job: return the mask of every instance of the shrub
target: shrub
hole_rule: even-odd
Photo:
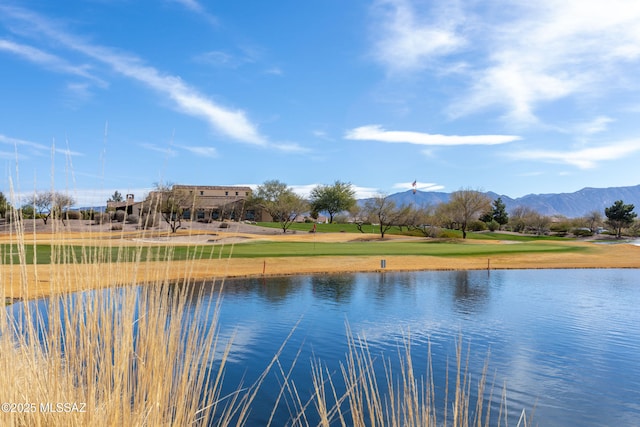
[[[63,213],[63,217],[64,219],[73,220],[81,220],[82,218],[82,213],[78,211],[66,211]]]
[[[229,228],[229,224],[226,222],[221,222],[219,226],[219,228]]]
[[[485,222],[478,220],[474,220],[476,221],[471,221],[468,226],[468,230],[471,231],[477,232],[478,231],[483,231],[487,229],[487,225]]]
[[[158,214],[151,212],[153,213],[147,214],[143,214],[139,225],[140,228],[145,229],[154,228],[158,226],[159,222],[159,218]]]
[[[593,233],[590,229],[586,228],[576,228],[571,230],[571,232],[574,236],[579,237],[588,237],[593,235]]]
[[[457,232],[453,230],[447,229],[441,229],[437,236],[437,237],[442,238],[459,238],[461,235]]]
[[[128,214],[126,218],[126,223],[131,224],[137,224],[139,221],[139,216],[135,214]]]
[[[110,214],[105,212],[106,213],[95,213],[94,216],[94,223],[99,225],[100,224],[108,223],[110,220]]]
[[[491,222],[486,223],[488,229],[493,232],[494,231],[499,230],[500,226],[500,225],[497,221],[493,220],[489,221]]]
[[[112,218],[117,222],[124,222],[126,217],[126,212],[122,210],[118,210],[114,212]]]
[[[116,223],[111,226],[111,230],[114,231],[119,231],[123,230],[123,224],[121,223]]]

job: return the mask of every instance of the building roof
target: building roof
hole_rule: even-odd
[[[220,186],[198,185],[193,185],[175,184],[172,188],[181,189],[187,189],[210,190],[226,190],[243,191],[247,191],[251,192],[253,190],[247,186]]]

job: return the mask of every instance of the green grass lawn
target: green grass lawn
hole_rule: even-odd
[[[540,236],[516,234],[511,234],[496,232],[467,232],[467,239],[494,240],[527,241],[554,240],[559,240],[566,241],[571,239],[555,236]],[[355,224],[316,224],[316,231],[320,233],[336,233],[340,232],[351,233],[361,233]],[[398,227],[392,227],[385,233],[391,235],[423,236],[419,231],[410,231],[403,227],[401,231]],[[313,223],[294,223],[289,227],[288,232],[294,231],[299,232],[310,232],[313,227]],[[364,225],[361,230],[366,234],[379,234],[379,227],[372,225]],[[458,230],[443,230],[447,237],[454,238],[462,238],[462,232]],[[256,225],[281,230],[280,224],[275,222],[261,222]]]
[[[501,245],[491,244],[466,244],[462,241],[458,242],[429,241],[428,240],[410,242],[380,241],[346,242],[342,243],[310,242],[251,242],[232,245],[175,246],[131,247],[112,248],[80,246],[25,245],[25,258],[27,264],[32,264],[35,258],[38,264],[61,263],[131,262],[137,259],[149,261],[229,258],[293,257],[328,256],[383,256],[402,255],[435,256],[453,257],[458,256],[489,256],[493,255],[553,252],[557,253],[588,250],[584,247],[562,244],[528,242]],[[20,264],[16,245],[0,245],[2,264]]]

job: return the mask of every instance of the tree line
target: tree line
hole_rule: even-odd
[[[362,233],[364,225],[375,225],[382,239],[392,227],[416,231],[427,237],[435,237],[444,230],[459,230],[465,239],[468,231],[500,230],[541,235],[551,232],[559,234],[591,235],[604,225],[612,229],[612,233],[619,239],[625,230],[631,235],[640,235],[640,226],[636,220],[633,204],[625,204],[621,199],[604,209],[604,216],[597,209],[580,218],[553,218],[539,213],[529,207],[519,206],[508,212],[501,198],[493,200],[480,191],[465,187],[450,194],[449,201],[437,205],[419,206],[411,205],[399,206],[387,195],[379,194],[361,203],[357,202],[352,184],[338,180],[328,185],[319,185],[313,188],[308,199],[299,195],[285,183],[278,180],[267,180],[256,188],[246,202],[246,208],[257,208],[266,211],[274,222],[278,222],[283,232],[302,216],[306,216],[310,221],[316,221],[320,214],[325,214],[329,223],[340,222],[353,223]],[[157,213],[170,226],[172,233],[181,228],[185,210],[195,210],[198,205],[196,195],[175,188],[171,184],[155,183],[155,190],[145,197],[143,216],[145,226],[156,226]],[[19,212],[23,218],[41,218],[46,225],[49,219],[87,219],[77,213],[71,215],[69,208],[75,204],[73,197],[61,192],[41,191],[27,197]],[[11,217],[12,208],[0,191],[0,215],[4,218]],[[122,195],[116,190],[109,200],[114,202],[123,201]]]
[[[336,181],[331,185],[319,185],[312,189],[308,200],[298,195],[286,184],[277,180],[270,180],[257,187],[249,202],[266,210],[285,232],[296,219],[308,212],[311,219],[316,220],[320,212],[327,214],[329,223],[336,221],[354,223],[362,233],[363,225],[375,225],[382,239],[392,227],[416,230],[428,237],[435,237],[441,229],[459,230],[466,239],[468,231],[501,230],[542,235],[551,232],[562,234],[572,232],[577,235],[594,234],[603,224],[611,227],[615,236],[620,238],[624,229],[635,235],[640,234],[640,227],[635,220],[637,215],[632,204],[625,204],[621,199],[604,210],[606,220],[597,209],[580,218],[553,218],[539,213],[529,207],[519,206],[508,213],[501,197],[493,200],[480,191],[466,188],[451,193],[449,201],[433,206],[397,205],[388,195],[379,194],[359,204],[355,197],[355,191],[350,183]]]

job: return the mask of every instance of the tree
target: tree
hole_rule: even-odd
[[[173,234],[182,227],[182,220],[186,211],[193,211],[196,209],[198,200],[196,195],[189,192],[183,189],[176,189],[172,184],[156,183],[155,190],[150,193],[145,204],[149,205],[151,211],[156,211],[160,213],[162,218],[170,227]]]
[[[36,192],[33,197],[28,200],[28,203],[34,207],[36,214],[42,218],[45,225],[47,224],[49,218],[62,218],[63,211],[74,204],[76,203],[72,196],[60,192],[48,191],[43,191],[41,192]]]
[[[334,185],[321,185],[317,186],[311,191],[310,198],[311,209],[315,212],[327,212],[329,215],[329,222],[332,223],[335,215],[340,212],[348,210],[356,203],[355,195],[355,191],[350,183],[346,183],[339,181],[335,181]]]
[[[596,231],[597,227],[598,227],[602,224],[603,220],[602,215],[599,211],[595,210],[587,214],[583,219],[584,223],[585,223],[586,227],[590,229],[592,233]]]
[[[436,237],[438,229],[435,224],[437,223],[436,209],[432,206],[424,206],[420,208],[411,207],[407,215],[406,227],[410,230],[417,230],[425,237]]]
[[[623,200],[618,200],[610,207],[605,209],[605,215],[607,218],[607,223],[616,230],[616,237],[621,239],[621,234],[622,228],[626,227],[632,224],[637,215],[634,211],[634,204],[624,204]]]
[[[525,231],[526,226],[527,222],[527,218],[536,212],[533,209],[526,206],[517,206],[513,208],[510,214],[510,219],[509,224],[511,231],[521,233]]]
[[[502,201],[501,197],[499,197],[493,201],[493,206],[489,212],[488,212],[480,218],[482,222],[489,223],[494,220],[500,227],[508,223],[509,219],[508,215],[506,211],[506,206]]]
[[[366,217],[368,217],[372,222],[375,221],[378,223],[379,230],[382,240],[386,232],[393,226],[399,224],[400,220],[405,217],[410,207],[401,208],[397,208],[395,202],[385,195],[378,195],[366,201],[363,209]]]
[[[118,191],[116,190],[112,196],[106,201],[109,202],[123,202],[124,200],[122,194]]]
[[[356,203],[349,210],[350,221],[353,222],[361,233],[365,233],[362,227],[366,224],[370,224],[371,222],[368,216],[369,212],[365,211],[364,207]]]
[[[536,234],[540,236],[546,234],[549,230],[549,225],[551,222],[551,218],[545,215],[543,215],[537,212],[532,213],[527,219],[527,225],[534,230]]]
[[[448,203],[451,207],[453,212],[453,218],[460,228],[463,234],[463,239],[466,239],[466,230],[470,222],[478,219],[483,214],[487,212],[490,208],[491,201],[489,197],[479,191],[468,189],[462,189],[452,193]]]
[[[284,234],[290,226],[295,220],[297,216],[301,214],[308,209],[308,203],[284,183],[277,180],[268,180],[256,188],[251,197],[250,202],[264,209],[272,218],[275,222],[279,222]]]
[[[7,210],[10,208],[10,205],[2,192],[0,192],[0,217],[6,217]]]

